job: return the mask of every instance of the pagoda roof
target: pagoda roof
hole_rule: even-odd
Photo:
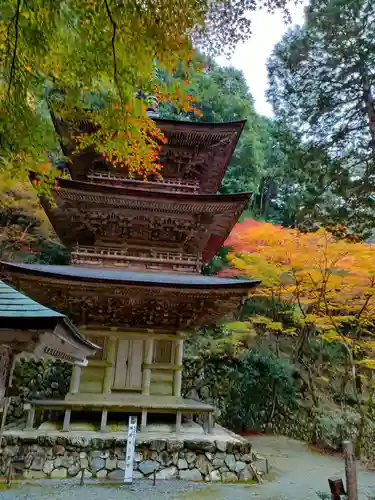
[[[3,329],[10,330],[30,331],[30,341],[34,336],[33,350],[44,352],[42,354],[74,363],[86,364],[86,356],[94,354],[99,347],[84,337],[65,315],[46,307],[8,285],[4,281],[0,281],[0,338],[3,339]],[[11,335],[3,340],[12,345]],[[35,344],[35,331],[39,332],[37,336],[40,344]]]
[[[229,163],[245,125],[246,120],[220,123],[183,121],[162,119],[153,119],[167,139],[167,143],[163,145],[160,154],[160,162],[164,167],[162,173],[165,178],[187,175],[190,179],[195,179],[199,181],[199,193],[216,193],[219,189]],[[64,154],[71,160],[67,166],[74,180],[86,180],[90,171],[96,163],[96,168],[100,168],[100,165],[109,165],[92,147],[76,155],[74,151],[75,147],[70,126],[74,129],[74,125],[81,133],[91,133],[96,129],[87,118],[75,119],[71,122],[59,118],[55,116],[53,121],[57,132],[63,138],[68,139],[69,143],[61,144]],[[177,169],[183,168],[180,172],[175,171],[177,163],[181,164]],[[121,168],[116,168],[116,172],[121,174]]]
[[[243,193],[223,195],[209,194],[202,195],[198,194],[172,193],[140,191],[135,188],[118,187],[64,179],[58,179],[59,185],[55,192],[57,206],[52,208],[47,200],[42,198],[42,204],[58,236],[65,245],[96,246],[98,240],[104,236],[112,244],[138,244],[149,247],[161,248],[166,245],[173,251],[192,253],[202,256],[205,262],[209,260],[217,253],[250,199],[251,193]],[[164,231],[159,239],[152,239],[152,224],[156,219],[161,228],[167,223],[173,226],[173,232]],[[134,231],[136,227],[141,227],[141,240],[137,243]]]
[[[151,330],[174,333],[206,325],[216,324],[222,317],[238,308],[248,296],[250,290],[260,282],[255,280],[233,279],[196,275],[122,271],[117,269],[89,268],[74,266],[54,266],[34,264],[1,263],[2,270],[7,279],[24,290],[38,301],[65,313],[72,317],[76,324],[110,329],[114,327],[131,331],[147,331]]]
[[[73,278],[79,280],[101,282],[121,282],[125,284],[136,283],[146,285],[150,287],[155,287],[165,286],[179,288],[206,289],[219,287],[230,288],[244,288],[249,289],[257,286],[260,282],[259,280],[245,279],[225,278],[192,274],[176,274],[126,271],[114,269],[85,267],[68,265],[55,265],[31,264],[0,262],[2,266],[10,271],[15,271],[20,270],[26,273],[64,278]]]

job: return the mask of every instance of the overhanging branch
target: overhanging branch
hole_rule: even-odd
[[[108,2],[108,0],[104,0],[105,5],[107,14],[108,17],[112,27],[112,38],[111,42],[112,46],[113,62],[113,75],[115,84],[119,92],[121,99],[121,94],[120,87],[118,83],[117,72],[117,65],[116,48],[115,44],[116,40],[117,28],[117,24],[112,15]]]
[[[20,12],[21,0],[17,0],[15,19],[15,39],[13,52],[11,65],[9,78],[8,89],[8,97],[10,100],[10,93],[13,79],[14,79],[15,68],[16,64],[17,52],[18,45],[19,31],[19,16]]]

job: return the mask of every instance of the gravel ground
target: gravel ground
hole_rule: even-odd
[[[251,498],[269,500],[318,500],[317,491],[328,492],[328,477],[338,475],[344,479],[344,462],[338,457],[326,456],[311,452],[305,444],[283,437],[267,436],[251,437],[254,448],[262,455],[268,457],[271,467],[270,477],[262,485],[244,484],[230,484],[232,485],[186,483],[179,481],[158,481],[155,487],[148,481],[140,481],[131,486],[99,485],[91,483],[81,487],[77,484],[77,480],[60,482],[42,482],[38,485],[24,484],[19,486],[15,485],[8,490],[0,490],[0,500],[40,500],[44,499],[57,500],[125,500],[163,500],[187,499],[208,500],[247,500]],[[359,500],[367,500],[371,494],[375,498],[375,473],[365,471],[360,469],[358,473],[359,481]]]

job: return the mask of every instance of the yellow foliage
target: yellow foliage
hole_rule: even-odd
[[[372,334],[375,316],[375,245],[338,238],[328,230],[320,229],[313,233],[301,233],[296,229],[288,229],[272,224],[248,220],[236,226],[225,244],[231,248],[229,260],[234,271],[262,281],[261,286],[253,291],[252,295],[289,303],[295,310],[295,321],[299,328],[311,328],[327,342],[340,342],[353,352],[358,351],[375,352],[375,343],[367,338]],[[282,324],[269,319],[254,318],[252,323],[263,323],[267,329],[282,331]],[[365,367],[372,367],[372,361],[368,359],[363,362]]]

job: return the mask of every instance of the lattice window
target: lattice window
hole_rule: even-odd
[[[168,340],[156,340],[155,342],[154,353],[154,363],[172,363],[173,342]]]

